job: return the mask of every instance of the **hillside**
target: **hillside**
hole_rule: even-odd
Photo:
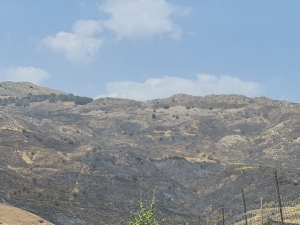
[[[166,99],[160,99],[144,102],[123,99],[109,98],[98,99],[88,104],[80,105],[67,101],[43,102],[32,102],[24,107],[12,104],[0,107],[0,142],[2,153],[0,160],[0,177],[5,181],[0,191],[0,198],[11,205],[25,209],[48,220],[55,224],[119,224],[130,219],[129,212],[138,210],[141,193],[143,201],[147,203],[151,201],[152,192],[157,186],[157,215],[167,217],[169,224],[178,224],[184,221],[194,224],[199,224],[199,217],[202,222],[217,209],[226,205],[226,215],[242,213],[241,189],[245,189],[246,197],[250,208],[259,208],[260,197],[264,196],[265,201],[272,201],[276,198],[273,174],[275,167],[279,172],[280,188],[283,194],[298,191],[300,150],[300,104],[273,100],[266,98],[249,98],[237,95],[213,95],[202,97],[189,96],[180,94]]]

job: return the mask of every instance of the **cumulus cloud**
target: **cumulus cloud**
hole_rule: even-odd
[[[182,28],[173,21],[172,16],[176,15],[180,17],[184,17],[190,14],[191,9],[187,7],[182,7],[176,4],[170,3],[165,0],[106,0],[99,8],[100,11],[108,14],[108,19],[100,21],[90,20],[78,20],[73,26],[70,32],[61,31],[53,35],[49,35],[42,40],[42,44],[54,51],[63,53],[66,59],[75,64],[80,65],[85,65],[92,61],[103,43],[103,39],[97,35],[104,30],[107,31],[112,31],[116,34],[118,41],[125,38],[130,39],[150,38],[157,36],[167,35],[175,39],[180,39],[183,33]],[[79,2],[81,7],[85,7],[87,5],[83,2]],[[104,36],[105,32],[101,34]]]
[[[17,67],[13,68],[7,68],[9,69],[1,68],[0,71],[0,79],[3,81],[12,81],[19,82],[23,81],[30,82],[35,84],[39,84],[41,83],[45,80],[50,77],[50,74],[46,71],[42,69],[33,67]]]
[[[261,95],[264,91],[263,86],[257,83],[249,81],[244,81],[236,77],[228,76],[222,76],[218,77],[213,75],[202,74],[198,74],[197,79],[193,80],[182,78],[165,76],[161,78],[152,78],[148,79],[144,82],[123,81],[111,82],[106,84],[107,94],[101,95],[95,98],[108,97],[112,97],[132,99],[144,101],[159,98],[166,98],[178,93],[200,96],[211,94],[238,94],[245,95],[249,97],[253,97]]]
[[[175,4],[169,3],[165,0],[107,0],[99,9],[111,16],[108,20],[103,21],[103,26],[108,29],[116,33],[118,39],[126,38],[130,39],[147,38],[159,35],[167,34],[174,39],[180,39],[183,32],[180,26],[174,23],[171,17],[172,15],[185,16],[189,15],[191,9],[181,7]]]
[[[98,33],[102,31],[102,27],[100,22],[92,20],[80,20],[75,23],[72,28],[72,32],[64,32],[62,31],[52,36],[48,36],[43,39],[42,43],[46,46],[53,50],[53,51],[62,52],[66,58],[70,61],[75,64],[81,64],[83,65],[89,63],[98,52],[103,40],[94,36]]]

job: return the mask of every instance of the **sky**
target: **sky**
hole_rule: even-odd
[[[300,84],[300,1],[258,0],[245,1],[235,0],[116,0],[42,0],[0,0],[0,81],[26,81],[66,92],[95,98],[104,97],[113,97],[126,98],[144,101],[158,98],[162,98],[181,93],[199,96],[211,94],[239,94],[251,97],[265,96],[273,99],[300,102],[299,88]]]

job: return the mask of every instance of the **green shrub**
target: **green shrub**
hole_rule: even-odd
[[[262,224],[264,225],[273,225],[273,221],[270,219],[267,220],[267,221]]]
[[[150,208],[151,209],[147,209],[145,208],[143,203],[141,201],[140,204],[140,208],[139,213],[136,217],[133,212],[131,212],[131,216],[132,220],[131,219],[130,225],[165,225],[165,220],[164,218],[161,222],[157,222],[155,219],[155,198],[154,195],[151,203]]]
[[[163,108],[165,109],[169,109],[169,105],[164,105]]]

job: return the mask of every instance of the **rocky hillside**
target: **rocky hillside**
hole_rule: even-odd
[[[235,95],[213,95],[202,97],[183,95],[175,95],[169,98],[143,102],[122,99],[106,98],[94,100],[88,104],[76,104],[72,101],[48,101],[32,101],[27,105],[9,104],[0,107],[0,143],[2,155],[0,159],[0,177],[4,181],[0,193],[0,198],[8,204],[25,209],[45,218],[55,224],[119,224],[130,221],[129,213],[138,209],[140,198],[147,204],[151,201],[153,191],[156,187],[157,208],[158,216],[165,216],[169,224],[179,224],[185,221],[195,224],[203,223],[208,215],[216,216],[217,209],[225,206],[227,216],[242,212],[241,189],[245,189],[248,207],[259,208],[260,199],[263,195],[266,202],[275,200],[275,192],[273,172],[275,168],[279,171],[280,188],[283,194],[299,190],[300,136],[300,104],[272,100],[267,98],[251,98]]]

